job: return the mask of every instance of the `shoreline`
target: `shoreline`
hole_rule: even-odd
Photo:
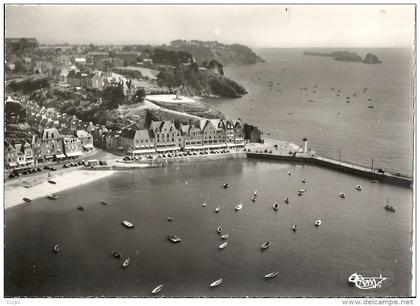
[[[4,210],[25,203],[22,198],[36,199],[89,183],[111,175],[119,171],[140,169],[161,167],[165,167],[170,164],[210,161],[243,158],[257,158],[269,160],[274,160],[278,159],[293,162],[310,162],[314,159],[317,159],[315,151],[310,154],[301,153],[294,157],[288,156],[286,152],[297,150],[300,147],[292,143],[268,138],[264,144],[254,143],[246,145],[246,151],[238,151],[227,154],[220,154],[200,156],[192,156],[177,158],[163,158],[155,161],[151,164],[143,162],[124,162],[117,159],[108,159],[108,164],[103,166],[96,166],[92,168],[87,168],[61,169],[56,172],[50,172],[51,176],[44,172],[10,181],[6,181],[4,185],[4,200],[5,198]],[[350,172],[342,167],[330,167],[327,162],[321,163],[314,163],[323,168],[333,168],[338,171],[343,172]],[[262,152],[263,149],[273,149],[274,153]],[[48,183],[49,179],[53,179],[57,184]],[[393,184],[393,178],[386,180]],[[351,173],[354,175],[360,175],[360,173]],[[279,146],[274,150],[274,145]],[[366,174],[362,176],[370,177]],[[376,174],[374,178],[378,178]]]
[[[91,171],[80,169],[71,169],[73,170],[54,173],[49,178],[47,173],[42,173],[29,177],[11,181],[4,184],[4,209],[7,210],[9,208],[26,203],[22,198],[28,198],[32,200],[44,197],[50,194],[56,193],[76,187],[104,178],[113,174],[117,171],[113,170]],[[47,183],[49,179],[55,180],[56,184]]]

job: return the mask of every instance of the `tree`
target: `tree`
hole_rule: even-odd
[[[146,96],[146,93],[144,88],[142,87],[138,89],[135,94],[133,98],[134,103],[138,103],[143,101],[145,96]]]

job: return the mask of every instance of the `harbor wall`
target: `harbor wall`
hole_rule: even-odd
[[[411,188],[413,182],[412,178],[405,177],[387,173],[381,173],[373,171],[367,168],[363,169],[360,167],[356,166],[343,162],[334,161],[334,162],[314,157],[282,155],[271,154],[257,153],[251,153],[247,152],[247,157],[251,158],[255,158],[275,160],[291,162],[306,163],[312,164],[323,167],[364,177],[369,179],[376,180],[388,183],[402,185]]]

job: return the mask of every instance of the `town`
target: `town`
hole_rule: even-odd
[[[6,69],[8,85],[11,93],[5,100],[5,140],[4,161],[5,169],[14,173],[24,173],[43,163],[51,163],[91,156],[94,147],[110,152],[118,156],[124,156],[121,161],[128,162],[193,155],[200,155],[243,151],[247,142],[261,142],[261,133],[256,127],[243,123],[240,119],[228,120],[221,114],[215,113],[208,118],[164,108],[159,108],[177,119],[149,120],[140,124],[126,116],[128,105],[133,104],[140,105],[139,110],[147,103],[155,108],[163,104],[182,104],[195,106],[197,102],[180,94],[184,84],[176,87],[166,87],[156,81],[162,65],[154,66],[152,56],[160,52],[145,50],[136,53],[136,47],[104,47],[57,45],[40,46],[35,38],[6,38]],[[105,93],[109,93],[111,108],[118,110],[117,120],[124,122],[118,125],[108,119],[105,123],[83,120],[77,117],[74,111],[62,112],[59,107],[47,103],[50,92],[40,98],[33,93],[44,88],[52,88],[63,96],[74,94],[83,101],[75,101],[83,107],[87,96],[101,104],[107,97]],[[183,67],[194,64],[193,57],[185,52],[180,51],[177,56],[183,57],[178,64]],[[216,73],[222,73],[220,64],[214,63],[209,66]],[[59,103],[69,103],[59,97]],[[26,127],[26,131],[20,131],[22,125]],[[125,70],[131,64],[130,73]],[[124,72],[124,76],[113,71]],[[87,111],[89,105],[81,109]],[[212,113],[206,108],[204,113]],[[201,71],[208,69],[200,66]]]

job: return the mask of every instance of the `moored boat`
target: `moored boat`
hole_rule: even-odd
[[[48,183],[52,184],[56,184],[56,181],[55,181],[51,179],[47,181],[49,182]]]
[[[340,198],[345,198],[345,194],[341,192],[340,195],[339,193]]]
[[[23,198],[23,202],[24,201],[28,203],[32,202],[32,200],[28,198]]]
[[[222,232],[222,228],[220,225],[217,229],[217,233],[221,234],[220,233]]]
[[[229,183],[225,183],[223,187],[225,188],[223,189],[226,189],[230,187]]]
[[[130,264],[130,258],[128,258],[123,262],[122,267],[125,268]]]
[[[289,204],[289,200],[287,196],[285,199],[285,203],[288,204]]]
[[[235,210],[238,211],[242,209],[243,205],[244,204],[239,204],[235,206]]]
[[[114,257],[118,259],[122,258],[121,257],[121,254],[117,252],[114,252],[112,253],[113,257]]]
[[[276,212],[279,208],[279,205],[276,201],[273,205],[273,208]]]
[[[221,239],[225,239],[224,240],[229,238],[229,234],[224,234],[226,235],[222,235],[221,238]]]
[[[161,284],[152,290],[152,294],[156,294],[160,292],[162,290],[163,286],[163,284]]]
[[[267,242],[266,242],[261,245],[261,249],[264,250],[268,249],[271,244],[268,240]]]
[[[58,199],[58,196],[55,194],[51,194],[46,197],[49,199],[55,200]]]
[[[223,281],[223,279],[221,278],[215,281],[210,284],[210,287],[213,287],[211,288],[219,286]]]
[[[387,204],[385,205],[385,209],[388,211],[395,213],[395,208],[389,204],[389,199],[387,199]]]
[[[134,226],[134,224],[133,224],[127,220],[123,220],[122,223],[125,227],[129,228],[133,228]]]
[[[356,185],[356,189],[360,191],[362,190],[362,189],[361,185]]]
[[[280,273],[276,271],[277,272],[272,272],[265,275],[264,278],[266,279],[270,279],[275,277]]]
[[[254,196],[251,198],[252,202],[255,202],[256,201],[256,197]]]
[[[183,240],[181,238],[175,235],[171,234],[169,235],[168,236],[168,240],[172,242],[173,243],[179,243]]]
[[[315,224],[316,227],[320,226],[322,222],[320,221],[322,220],[316,220],[314,224]]]
[[[216,212],[214,213],[219,213],[221,209],[221,208],[219,205],[214,211]]]
[[[228,242],[226,242],[222,243],[220,246],[219,244],[219,249],[223,249],[226,248],[227,244],[228,246]]]

